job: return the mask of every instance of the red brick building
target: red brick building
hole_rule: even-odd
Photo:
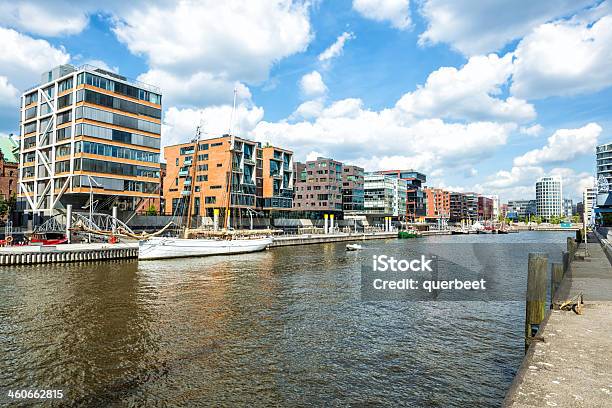
[[[18,170],[18,159],[17,155],[18,149],[17,143],[10,137],[0,137],[0,199],[6,200],[18,193]]]

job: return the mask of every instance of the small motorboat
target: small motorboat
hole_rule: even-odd
[[[363,249],[363,246],[362,246],[358,244],[347,244],[346,246],[346,250],[349,251],[355,251]]]

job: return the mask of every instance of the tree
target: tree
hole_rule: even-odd
[[[8,215],[9,209],[9,204],[8,200],[5,200],[4,197],[0,197],[0,218],[3,219]]]
[[[579,215],[576,215],[572,216],[572,222],[574,223],[578,223],[580,222],[580,218]]]
[[[154,206],[156,205],[151,204],[146,210],[145,214],[148,216],[156,216],[157,214],[157,208]]]

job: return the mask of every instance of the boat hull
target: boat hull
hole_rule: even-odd
[[[255,252],[264,250],[273,242],[272,237],[248,239],[219,240],[211,239],[192,239],[170,238],[159,238],[155,237],[139,242],[139,250],[138,259],[143,260],[166,259],[188,257],[196,257],[218,255],[226,255]]]

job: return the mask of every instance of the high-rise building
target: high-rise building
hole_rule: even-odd
[[[342,214],[343,207],[342,194],[342,185],[343,163],[328,158],[319,157],[315,160],[309,161],[305,163],[295,162],[294,166],[295,182],[295,197],[293,203],[293,209],[297,211],[306,211],[312,214],[318,213],[322,214],[329,213],[333,213]]]
[[[249,217],[249,210],[255,211],[288,210],[292,209],[293,191],[293,155],[291,151],[271,146],[261,147],[259,143],[244,138],[234,137],[234,143],[229,135],[164,147],[164,152],[167,168],[164,182],[165,214],[184,215],[189,214],[188,201],[192,204],[191,212],[192,216],[203,216],[213,218],[217,209],[220,219],[225,219],[228,207],[231,211],[231,219]],[[229,182],[231,172],[231,189]],[[231,203],[229,200],[231,190]]]
[[[563,201],[563,215],[566,217],[572,217],[574,214],[574,208],[573,201],[572,199],[564,198]]]
[[[595,210],[597,198],[597,188],[586,188],[583,193],[583,211],[586,215],[587,224],[591,224],[594,222]],[[582,222],[585,220],[583,219],[580,221]]]
[[[342,182],[342,191],[343,209],[345,213],[356,212],[362,212],[364,209],[364,169],[358,166],[350,165],[343,165]]]
[[[442,189],[425,187],[423,190],[426,200],[426,218],[430,220],[449,219],[451,215],[451,193]]]
[[[403,221],[407,218],[406,207],[406,198],[407,184],[406,180],[391,175],[370,173],[365,175],[364,182],[364,212],[370,214],[375,214],[385,216],[394,216]]]
[[[79,68],[68,65],[62,65],[42,74],[40,84],[24,92],[21,98],[21,131],[19,177],[19,196],[25,203],[25,212],[50,215],[72,203],[75,210],[93,206],[100,212],[115,205],[124,210],[136,210],[148,199],[159,200],[160,171],[161,93],[157,87],[130,80],[123,76],[87,65]],[[90,193],[95,199],[90,203]]]
[[[422,188],[426,180],[425,174],[410,169],[408,170],[386,170],[376,172],[379,174],[391,175],[407,182],[407,195],[406,199],[407,211],[407,216],[410,221],[424,220],[426,213],[426,202]]]
[[[597,146],[596,151],[596,173],[598,189],[595,212],[598,218],[603,218],[603,215],[612,213],[612,142]],[[609,218],[602,220],[602,223],[609,224]]]
[[[537,215],[547,220],[554,217],[563,215],[562,184],[562,179],[558,176],[541,177],[535,184],[536,196]]]

